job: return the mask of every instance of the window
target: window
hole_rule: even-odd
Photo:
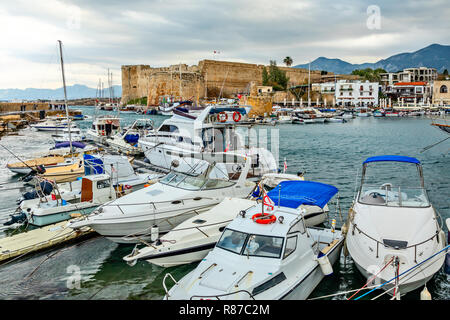
[[[247,234],[229,229],[226,229],[223,233],[218,243],[217,242],[217,247],[233,252],[239,254],[242,250],[242,248],[247,237]]]
[[[288,237],[286,241],[286,245],[284,254],[283,259],[287,257],[293,252],[295,251],[297,243],[297,236],[290,236],[292,237]]]
[[[448,89],[446,85],[442,85],[440,88],[440,93],[448,93]]]
[[[283,244],[283,238],[281,237],[268,236],[258,235],[251,235],[248,241],[243,254],[251,256],[267,257],[276,258],[280,258]]]
[[[288,232],[288,234],[291,234],[296,232],[305,233],[305,227],[302,219],[301,219],[297,221],[296,224],[293,225]]]
[[[178,130],[178,128],[176,126],[172,125],[162,125],[160,129],[157,131],[164,132],[177,132]]]
[[[286,277],[282,271],[281,273],[277,275],[260,285],[254,288],[252,292],[252,295],[256,295],[266,290],[271,288],[287,279],[286,278]]]
[[[97,181],[97,189],[102,189],[111,187],[110,186],[110,181],[108,180],[100,180],[102,181]]]

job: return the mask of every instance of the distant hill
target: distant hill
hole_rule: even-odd
[[[40,89],[36,88],[18,89],[0,89],[0,100],[35,100],[39,99],[48,100],[59,100],[64,99],[64,94],[63,87],[55,89]],[[84,85],[74,84],[76,85],[68,86],[66,87],[67,95],[67,99],[95,98],[97,89],[88,87]],[[121,86],[113,86],[114,93],[114,97],[121,97],[122,93],[122,89]],[[104,96],[109,98],[109,88],[104,88]]]
[[[323,70],[340,74],[350,74],[353,70],[358,69],[373,68],[371,69],[382,68],[389,72],[395,72],[412,67],[427,67],[436,68],[438,72],[442,73],[446,69],[450,71],[450,45],[433,44],[412,53],[401,53],[379,61],[375,63],[352,64],[339,59],[331,59],[324,57],[320,57],[311,62],[311,70]],[[308,68],[308,64],[295,65],[294,68]]]

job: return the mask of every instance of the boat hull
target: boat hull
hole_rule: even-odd
[[[93,204],[92,206],[88,206],[83,208],[82,210],[78,209],[74,209],[65,211],[62,211],[46,215],[31,215],[27,214],[29,224],[40,227],[68,220],[72,218],[71,215],[78,213],[85,215],[90,214],[93,210],[99,206],[99,204]]]

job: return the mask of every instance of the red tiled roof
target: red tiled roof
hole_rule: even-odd
[[[427,82],[400,82],[393,84],[396,86],[405,86],[409,85],[416,86],[423,86],[427,84]]]

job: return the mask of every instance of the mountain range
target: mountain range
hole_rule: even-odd
[[[40,99],[45,100],[60,100],[64,99],[64,94],[63,87],[55,89],[25,88],[27,89],[0,89],[0,100],[36,100]],[[95,98],[97,95],[97,89],[86,86],[84,85],[77,84],[66,87],[67,95],[67,99]],[[112,86],[115,98],[121,97],[122,93],[122,87],[117,85],[116,86]],[[104,97],[109,97],[109,88],[104,88]]]
[[[352,64],[339,59],[332,59],[324,57],[320,57],[311,62],[310,65],[311,70],[322,70],[332,72],[338,74],[350,74],[353,70],[369,68],[374,69],[381,68],[389,72],[395,72],[400,71],[406,68],[415,67],[426,67],[435,68],[441,74],[445,69],[450,70],[450,45],[433,44],[414,52],[408,53],[400,53],[374,63]],[[308,69],[308,64],[300,64],[293,67],[295,68],[303,68]]]

